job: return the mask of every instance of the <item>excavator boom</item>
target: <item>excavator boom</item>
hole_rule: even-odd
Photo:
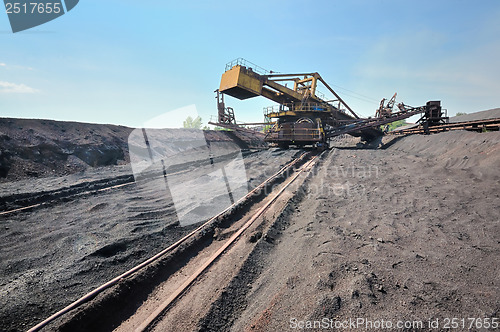
[[[279,104],[279,109],[265,112],[266,119],[272,119],[275,124],[266,135],[267,141],[284,145],[308,145],[326,142],[330,136],[328,132],[349,120],[356,120],[360,118],[326,82],[318,73],[284,74],[276,74],[265,70],[242,59],[237,59],[226,66],[226,70],[222,76],[219,91],[241,100],[262,96]],[[379,129],[370,127],[351,131],[350,134],[368,139],[383,135]],[[320,83],[324,86],[337,98],[327,102],[316,89]]]

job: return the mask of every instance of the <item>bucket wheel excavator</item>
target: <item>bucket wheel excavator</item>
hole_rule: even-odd
[[[360,118],[346,103],[325,81],[318,72],[291,74],[273,73],[241,58],[226,64],[226,70],[222,75],[220,86],[216,91],[219,101],[219,94],[225,94],[241,100],[262,96],[277,103],[279,105],[263,109],[266,122],[270,127],[265,134],[265,141],[285,148],[291,145],[302,146],[308,145],[319,146],[326,146],[332,137],[344,134],[348,134],[369,141],[384,134],[380,129],[382,125],[425,112],[426,107],[412,107],[402,104],[398,104],[399,112],[392,112],[395,103],[396,93],[386,105],[383,98],[375,118]],[[236,129],[233,110],[218,102],[219,122],[214,124],[232,129]],[[331,100],[326,100],[323,94],[317,90],[318,85],[322,85],[335,97]]]
[[[330,130],[350,121],[360,118],[324,80],[318,73],[286,74],[274,73],[263,69],[243,59],[240,58],[226,65],[226,70],[221,79],[219,92],[241,100],[261,96],[280,104],[277,106],[264,109],[264,115],[272,127],[266,132],[265,141],[284,147],[295,145],[299,146],[310,145],[322,145],[328,141]],[[369,140],[383,134],[378,128],[367,128],[349,133],[353,136],[361,136],[364,140]],[[316,90],[320,83],[335,96],[335,100],[324,100]],[[288,88],[289,83],[294,88]]]

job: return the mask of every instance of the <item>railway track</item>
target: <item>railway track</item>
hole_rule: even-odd
[[[301,166],[294,175],[289,178],[281,187],[277,192],[273,193],[257,211],[251,215],[249,219],[213,254],[193,273],[163,302],[134,330],[137,332],[141,332],[148,331],[161,316],[197,279],[217,260],[227,251],[227,249],[240,239],[242,234],[263,215],[263,213],[269,209],[283,193],[291,185],[305,172],[310,170],[314,165],[319,155],[315,155],[308,161]]]
[[[84,197],[89,195],[98,194],[103,192],[128,186],[135,183],[134,174],[126,174],[92,181],[88,181],[52,190],[29,193],[25,193],[6,195],[0,198],[0,216],[9,215],[15,213],[51,205],[62,202],[66,202]],[[179,164],[172,168],[166,175],[171,176],[189,172],[191,167],[199,165],[195,163],[194,164]],[[164,175],[157,172],[149,172],[141,175],[142,179],[153,180]],[[219,162],[231,155],[212,158],[214,162]]]
[[[156,310],[157,314],[156,316],[151,315],[141,326],[142,330],[147,330],[151,324],[172,302],[181,295],[189,285],[195,280],[240,237],[243,232],[268,209],[283,192],[287,188],[302,174],[311,168],[317,160],[318,154],[310,152],[306,152],[301,155],[287,164],[260,185],[251,191],[244,197],[232,205],[168,247],[149,259],[95,289],[30,329],[29,331],[38,331],[53,322],[60,317],[70,312],[93,299],[102,292],[116,285],[125,279],[131,277],[139,271],[149,266],[158,261],[163,257],[176,251],[181,247],[186,247],[188,242],[200,234],[206,232],[217,223],[222,220],[226,219],[237,211],[239,207],[253,204],[253,200],[257,197],[262,196],[262,193],[266,193],[268,188],[281,181],[284,181],[280,190],[264,198],[266,203],[238,230],[233,234],[223,247],[220,248],[217,255],[213,257],[203,265],[203,269],[194,274],[187,280],[184,288],[180,288],[160,307]],[[297,166],[297,172],[292,173]],[[129,185],[125,183],[120,186]]]
[[[52,204],[58,202],[66,202],[86,195],[95,194],[109,190],[121,188],[130,185],[134,183],[133,175],[126,175],[117,177],[83,183],[68,187],[58,189],[50,191],[46,191],[34,193],[18,194],[8,196],[0,198],[0,207],[3,211],[0,211],[0,216],[8,215],[14,213],[41,207],[47,204]]]

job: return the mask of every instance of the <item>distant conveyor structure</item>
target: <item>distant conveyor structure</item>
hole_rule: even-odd
[[[224,93],[241,100],[262,96],[276,102],[277,106],[269,107],[264,110],[265,122],[272,127],[266,132],[265,141],[284,147],[291,145],[303,146],[308,145],[321,145],[328,142],[330,138],[344,134],[360,137],[364,140],[368,141],[384,134],[379,126],[429,111],[427,106],[412,107],[402,104],[398,105],[400,111],[392,114],[392,109],[388,112],[381,112],[378,117],[365,119],[359,117],[346,103],[325,81],[318,73],[282,74],[266,70],[240,58],[227,64],[226,69],[222,76],[217,94],[219,115],[216,125],[233,129],[239,128],[234,119],[233,109],[225,107],[223,97]],[[332,100],[326,100],[317,89],[318,84],[322,84],[336,98]],[[218,98],[222,94],[222,103]],[[290,82],[293,88],[287,86]]]

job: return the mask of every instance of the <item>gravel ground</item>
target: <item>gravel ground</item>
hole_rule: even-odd
[[[368,149],[350,137],[337,140],[307,183],[276,223],[275,241],[259,241],[255,251],[244,264],[239,276],[232,281],[199,324],[199,329],[265,331],[290,330],[325,319],[330,325],[360,318],[372,323],[405,321],[423,324],[424,329],[410,328],[405,330],[430,330],[429,321],[438,319],[439,330],[445,328],[446,318],[500,318],[499,254],[500,250],[499,226],[500,134],[455,131],[426,136],[422,135],[384,139],[372,145],[387,144],[381,150]],[[52,205],[0,219],[0,330],[24,330],[91,289],[157,252],[194,226],[180,227],[174,201],[170,195],[158,195],[158,186],[150,180],[117,189],[58,202]],[[270,149],[246,154],[244,160],[249,187],[253,187],[290,160],[299,151]],[[179,182],[192,180],[189,174],[200,175],[206,165],[194,162],[191,174],[180,166]],[[215,155],[214,165],[228,166],[234,155]],[[103,168],[99,178],[112,178],[116,176],[112,168]],[[200,212],[197,206],[183,206],[187,216],[191,211]],[[54,187],[65,187],[52,178]],[[222,196],[215,187],[213,198]],[[359,330],[370,330],[363,325]]]
[[[87,168],[86,171],[62,176],[41,177],[3,183],[0,193],[3,199],[22,193],[32,195],[45,191],[50,199],[41,207],[18,213],[0,216],[0,331],[24,331],[94,288],[152,256],[192,229],[203,220],[213,215],[214,211],[204,208],[216,206],[222,208],[222,203],[230,203],[228,199],[216,200],[224,195],[213,188],[205,198],[214,200],[218,205],[200,201],[199,195],[189,205],[179,206],[168,189],[159,190],[159,183],[165,185],[164,177],[144,179],[126,186],[106,191],[85,193],[91,186],[84,185],[98,181],[102,184],[133,172],[129,164],[94,168]],[[178,184],[189,184],[193,179],[208,174],[204,169],[225,167],[231,185],[231,174],[244,174],[243,187],[231,188],[237,198],[249,189],[257,185],[294,157],[298,150],[283,151],[276,149],[247,151],[242,154],[237,150],[241,142],[236,145],[227,140],[212,142],[211,154],[213,165],[206,160],[197,161],[190,157],[188,164],[176,164],[175,159],[169,158],[168,173],[178,173],[175,179]],[[80,184],[82,193],[76,196],[51,197],[51,191],[58,191]],[[190,224],[179,225],[179,217],[189,215]],[[242,164],[233,167],[236,150]],[[193,190],[184,190],[184,195]]]
[[[500,265],[500,225],[499,199],[500,133],[449,132],[426,136],[415,135],[397,140],[386,150],[357,149],[345,146],[331,151],[311,178],[305,189],[288,208],[275,225],[277,239],[273,243],[261,242],[240,273],[224,291],[222,298],[214,303],[209,314],[198,326],[220,331],[290,331],[310,327],[322,323],[327,330],[351,320],[361,323],[355,328],[347,324],[345,330],[376,330],[373,324],[390,323],[395,328],[399,321],[412,325],[405,331],[444,330],[448,318],[459,318],[470,324],[469,318],[500,318]]]
[[[496,108],[494,109],[477,112],[462,115],[458,116],[450,117],[449,122],[452,123],[469,121],[473,121],[487,119],[500,118],[500,108]]]

